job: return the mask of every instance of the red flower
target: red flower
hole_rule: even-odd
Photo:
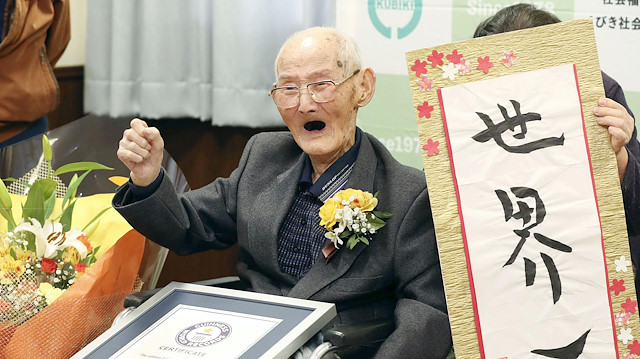
[[[442,57],[443,59],[444,53],[438,53],[438,51],[437,50],[433,50],[431,55],[427,57],[427,60],[431,62],[431,67],[434,68],[439,65],[442,66],[443,64]]]
[[[435,141],[430,138],[429,137],[427,144],[423,145],[423,150],[426,150],[428,156],[431,156],[439,153],[439,141]]]
[[[74,267],[76,272],[80,273],[84,273],[85,272],[87,267],[88,267],[87,264],[81,263],[77,263]]]
[[[57,264],[54,260],[46,258],[42,258],[41,264],[41,268],[44,272],[49,273],[53,273],[55,272],[57,268]]]
[[[426,68],[427,62],[425,61],[420,61],[418,58],[417,60],[416,58],[415,63],[411,68],[412,71],[415,71],[416,78],[417,77],[424,73],[425,74],[427,73],[427,69]]]
[[[634,339],[633,343],[632,343],[627,346],[630,351],[631,354],[640,355],[640,344],[637,339]]]
[[[493,67],[493,63],[489,61],[489,56],[485,56],[484,58],[480,57],[478,59],[478,65],[477,69],[480,70],[482,70],[486,75],[489,71],[489,69]]]
[[[616,296],[620,294],[620,292],[625,291],[624,281],[623,279],[619,280],[617,279],[613,279],[612,284],[609,288],[610,291],[614,291],[614,292]]]
[[[452,53],[446,56],[449,61],[455,64],[461,63],[460,62],[463,57],[463,55],[457,53],[457,50],[453,50]]]
[[[622,303],[621,306],[627,313],[635,313],[636,311],[636,309],[637,301],[630,300],[632,299],[630,298],[626,298],[628,299],[624,302],[626,303]]]
[[[433,111],[434,107],[429,105],[428,102],[429,101],[424,101],[422,105],[418,105],[417,108],[417,109],[419,112],[419,117],[423,117],[430,118],[431,116],[431,111]]]

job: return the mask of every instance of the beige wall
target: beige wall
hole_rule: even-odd
[[[56,65],[56,67],[61,67],[82,66],[85,64],[86,36],[87,0],[70,0],[71,30],[71,39],[64,53]]]

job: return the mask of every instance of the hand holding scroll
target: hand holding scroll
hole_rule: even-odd
[[[616,156],[620,180],[622,181],[625,173],[628,161],[628,155],[627,150],[623,147],[630,141],[634,128],[634,119],[622,105],[611,99],[602,97],[598,101],[598,105],[594,110],[598,123],[603,126],[607,127],[611,137],[611,144]]]

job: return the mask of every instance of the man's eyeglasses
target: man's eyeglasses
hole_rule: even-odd
[[[285,109],[295,107],[299,104],[299,100],[302,93],[301,91],[305,88],[313,100],[317,103],[325,103],[334,100],[336,97],[337,87],[344,83],[360,71],[360,69],[357,69],[350,75],[338,83],[331,80],[326,80],[309,83],[303,88],[293,85],[288,86],[276,87],[269,91],[269,96],[271,96],[278,107]]]

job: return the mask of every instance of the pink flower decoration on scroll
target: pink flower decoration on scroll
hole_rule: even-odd
[[[416,59],[414,64],[411,68],[412,71],[416,71],[415,72],[416,77],[418,77],[422,74],[426,74],[427,73],[427,69],[426,68],[427,62],[425,61],[421,61],[418,59]]]
[[[449,61],[455,64],[456,64],[460,63],[463,57],[463,55],[458,53],[457,50],[453,50],[452,53],[446,56]]]
[[[486,74],[488,74],[489,70],[489,69],[493,67],[493,63],[490,60],[489,56],[485,56],[484,58],[480,57],[478,57],[477,62],[478,60],[478,65],[477,69],[482,71]]]
[[[417,81],[417,82],[420,87],[420,91],[423,92],[426,90],[430,91],[432,88],[433,80],[428,78],[427,75],[423,75],[420,80]]]
[[[427,151],[427,155],[430,156],[434,155],[439,153],[439,141],[435,141],[430,138],[429,138],[427,142],[428,143],[423,146],[423,150]]]
[[[419,117],[423,117],[430,118],[431,116],[431,112],[433,111],[434,107],[428,104],[428,101],[424,101],[422,105],[418,105],[417,108],[417,109],[419,112]]]
[[[512,50],[507,50],[502,52],[502,60],[501,60],[505,65],[509,67],[513,66],[515,62],[518,58],[515,54],[513,50],[511,49]]]
[[[443,62],[442,58],[444,57],[444,53],[440,53],[436,50],[433,50],[431,55],[427,57],[427,61],[431,62],[431,67],[434,68],[437,66],[442,66]]]
[[[631,316],[631,313],[627,313],[623,310],[619,313],[615,315],[616,322],[618,326],[627,325],[629,325],[629,320]]]
[[[621,304],[621,307],[628,313],[634,313],[636,312],[636,308],[637,302],[631,299],[632,298],[627,298],[625,302]]]
[[[471,62],[468,60],[463,59],[465,58],[461,58],[459,63],[456,64],[456,68],[458,69],[458,73],[461,75],[469,74],[471,71]]]
[[[620,294],[620,292],[622,292],[626,290],[626,288],[624,285],[624,281],[623,279],[619,280],[617,279],[613,279],[612,282],[611,287],[610,285],[609,290],[614,292],[616,296]]]
[[[631,353],[631,354],[640,355],[640,344],[637,339],[634,339],[633,343],[632,343],[627,346]]]

